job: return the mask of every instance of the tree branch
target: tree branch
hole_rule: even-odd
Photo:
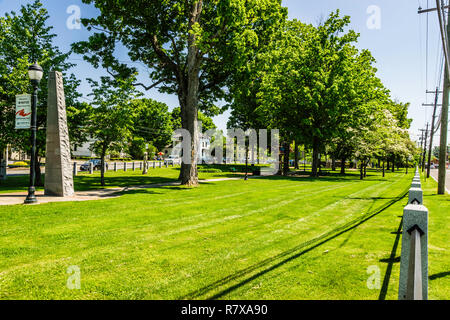
[[[139,86],[143,87],[146,91],[151,90],[153,88],[154,88],[160,84],[167,80],[168,79],[162,79],[154,83],[149,86],[145,86],[144,84],[140,83],[133,83],[134,86]]]
[[[164,52],[160,46],[156,35],[152,35],[150,41],[151,39],[151,44],[153,49],[160,60],[162,64],[166,65],[167,66],[176,74],[178,74],[179,70],[179,66],[171,60],[171,58]]]

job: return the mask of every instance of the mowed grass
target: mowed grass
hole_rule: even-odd
[[[88,202],[43,204],[34,206],[0,206],[0,299],[397,299],[401,237],[397,233],[400,227],[402,210],[407,201],[405,196],[412,179],[412,174],[390,173],[383,179],[380,174],[371,171],[367,180],[360,181],[357,174],[316,179],[276,177],[234,181],[208,182],[197,188],[168,187],[130,191],[119,198]],[[448,275],[450,259],[446,249],[448,243],[448,196],[434,196],[426,189],[425,205],[430,205],[430,268],[430,299],[449,299]],[[70,290],[66,284],[69,276],[67,268],[76,265],[81,270],[81,289]],[[371,275],[367,271],[372,265],[380,269],[380,287],[369,289],[366,283]]]
[[[450,300],[450,256],[449,252],[450,236],[449,232],[450,224],[450,195],[437,195],[437,182],[431,178],[426,180],[422,174],[422,188],[424,191],[424,203],[429,211],[429,244],[428,248],[429,260],[429,294],[431,298]]]

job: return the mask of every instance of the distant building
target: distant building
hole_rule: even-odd
[[[198,149],[198,162],[201,163],[207,160],[208,150],[209,150],[211,145],[211,138],[203,134],[200,134]],[[162,152],[164,153],[164,157],[168,157],[168,156],[172,155],[180,157],[182,156],[182,149],[181,145],[182,139],[181,135],[176,135],[178,136],[174,136],[175,142],[175,148],[173,145],[169,145],[164,148]]]
[[[96,154],[93,150],[93,145],[96,141],[93,137],[89,137],[88,141],[83,143],[81,146],[77,145],[71,145],[72,153],[72,157],[77,158],[98,158],[101,156]],[[118,154],[120,158],[124,158],[128,156],[127,154],[122,151]],[[108,159],[111,157],[107,154],[106,159]]]
[[[19,161],[30,160],[30,156],[27,153],[20,149],[16,148],[11,148],[11,152],[9,155],[8,160],[15,161]]]
[[[95,140],[91,138],[86,142],[81,145],[82,146],[75,145],[71,146],[72,148],[72,156],[77,158],[84,157],[96,158],[97,157],[96,155],[91,149],[92,146],[95,141]]]

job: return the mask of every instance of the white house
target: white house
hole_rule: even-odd
[[[97,158],[101,157],[90,149],[94,149],[92,147],[96,140],[90,137],[87,142],[83,143],[81,146],[77,145],[71,145],[72,152],[72,156],[76,158],[85,157],[93,158]],[[120,152],[119,154],[121,158],[123,158],[127,156],[124,152]],[[105,157],[109,160],[109,155]]]
[[[198,151],[198,162],[200,163],[205,162],[208,154],[208,151],[211,145],[211,138],[203,134],[200,134],[199,140]],[[164,157],[167,157],[171,155],[179,157],[183,156],[182,155],[182,147],[181,145],[182,139],[181,135],[176,135],[175,137],[174,135],[175,143],[175,147],[172,146],[174,145],[167,146],[163,149]]]
[[[93,158],[97,157],[95,153],[92,150],[91,152],[91,147],[95,140],[91,138],[86,142],[84,143],[80,146],[76,145],[72,145],[72,153],[73,157],[89,157]]]

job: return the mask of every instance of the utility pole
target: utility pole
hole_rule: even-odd
[[[438,100],[439,92],[439,88],[436,88],[435,97],[435,101],[432,119],[432,123],[430,137],[430,142],[429,149],[428,160],[427,165],[428,163],[427,172],[427,178],[430,178],[431,162],[431,158],[433,142],[433,138],[435,129],[435,122]]]
[[[438,185],[438,194],[445,194],[446,190],[445,186],[446,180],[447,140],[449,103],[450,85],[450,78],[449,80],[450,72],[449,42],[450,36],[450,26],[448,22],[450,21],[450,10],[448,10],[447,26],[444,26],[443,10],[446,8],[442,6],[442,0],[436,0],[437,7],[434,9],[427,9],[425,10],[419,9],[419,14],[433,11],[437,11],[441,34],[442,46],[443,46],[445,62],[443,97],[441,115],[441,123],[440,146],[439,162]]]
[[[423,155],[424,149],[425,151],[424,146],[424,134],[425,130],[424,129],[420,129],[421,132],[420,145],[421,152]],[[423,164],[422,157],[421,155],[419,162],[419,165],[421,169],[423,168]]]
[[[440,146],[439,165],[438,182],[438,194],[445,194],[446,190],[446,158],[447,144],[448,118],[449,104],[450,84],[448,64],[449,62],[447,59],[446,69],[445,67],[444,85],[443,92],[444,90],[441,114],[441,123]],[[446,39],[448,48],[449,44],[450,32],[450,26],[447,22],[447,35]],[[447,21],[450,21],[450,11],[449,9]]]
[[[428,132],[429,124],[428,122],[426,127],[425,134],[425,139],[423,153],[422,168],[422,172],[424,172],[425,168],[425,164],[427,148]]]

